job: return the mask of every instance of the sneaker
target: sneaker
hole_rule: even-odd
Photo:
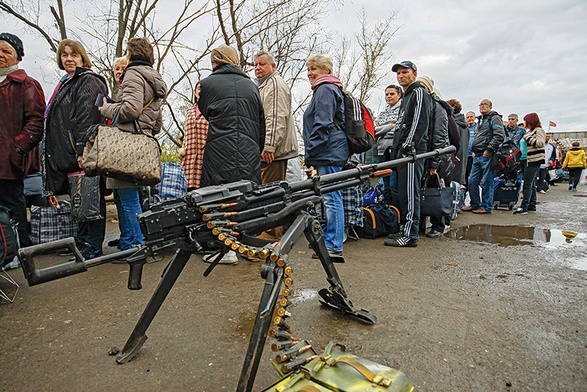
[[[528,212],[536,212],[536,208],[528,208]]]
[[[574,187],[570,184],[568,188],[568,189],[570,192],[573,188]]]
[[[439,231],[433,229],[425,235],[427,236],[425,237],[430,238],[438,238],[442,236],[444,234]]]
[[[539,190],[539,193],[544,194],[548,193],[544,190]]]
[[[576,192],[577,190],[576,186],[575,188],[574,186],[572,189],[573,192]]]
[[[386,240],[382,243],[386,246],[399,247],[417,247],[418,243],[418,240],[403,236],[398,237]]]
[[[488,210],[482,209],[476,209],[472,211],[475,214],[491,214],[492,212]]]
[[[234,265],[238,263],[238,259],[235,251],[229,251],[220,259],[219,264],[229,264]],[[219,253],[215,253],[211,254],[208,254],[204,256],[203,257],[203,261],[208,263],[212,263],[216,258],[218,254]]]
[[[462,207],[460,211],[469,212],[475,210],[476,208],[472,206],[465,206],[463,207]]]
[[[120,239],[116,239],[108,241],[107,246],[110,247],[117,247],[119,249],[121,248],[120,241]]]
[[[515,215],[524,215],[528,214],[528,210],[526,210],[522,208],[520,208],[516,209],[513,213]]]
[[[390,234],[389,233],[388,238],[392,239],[402,237],[403,235],[401,231],[397,233],[394,233]]]
[[[343,256],[343,252],[342,251],[328,250],[329,255],[333,258],[339,258]],[[313,258],[311,259],[319,259],[319,257],[316,252],[313,252],[311,257]]]

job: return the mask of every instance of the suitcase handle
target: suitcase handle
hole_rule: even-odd
[[[348,356],[343,356],[334,361],[331,366],[333,366],[339,363],[344,363],[352,367],[369,381],[376,384],[388,388],[391,384],[390,380],[378,375],[374,373],[365,366],[358,361],[352,357]]]

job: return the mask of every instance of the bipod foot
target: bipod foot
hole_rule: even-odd
[[[120,364],[126,363],[133,359],[143,345],[146,340],[148,336],[144,335],[135,340],[127,342],[127,343],[121,352],[116,356],[116,362]]]
[[[372,325],[377,322],[377,317],[369,312],[370,311],[364,309],[356,310],[349,299],[339,294],[328,289],[321,289],[318,293],[322,299],[319,303],[329,308],[337,310],[358,320],[366,324]]]

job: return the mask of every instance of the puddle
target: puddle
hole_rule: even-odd
[[[504,247],[524,245],[535,245],[548,247],[575,246],[585,246],[587,243],[587,235],[583,233],[542,228],[536,227],[514,226],[502,226],[494,225],[480,224],[460,227],[449,231],[445,236],[453,239],[489,243]],[[587,261],[582,261],[583,264],[587,264]]]

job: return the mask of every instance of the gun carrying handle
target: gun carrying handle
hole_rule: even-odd
[[[60,240],[19,249],[18,254],[23,270],[24,274],[30,287],[32,286],[54,280],[86,271],[87,267],[85,262],[79,251],[75,245],[75,239],[71,237]],[[34,262],[34,256],[53,252],[64,248],[69,249],[73,254],[75,258],[74,260],[42,269],[38,269]]]

